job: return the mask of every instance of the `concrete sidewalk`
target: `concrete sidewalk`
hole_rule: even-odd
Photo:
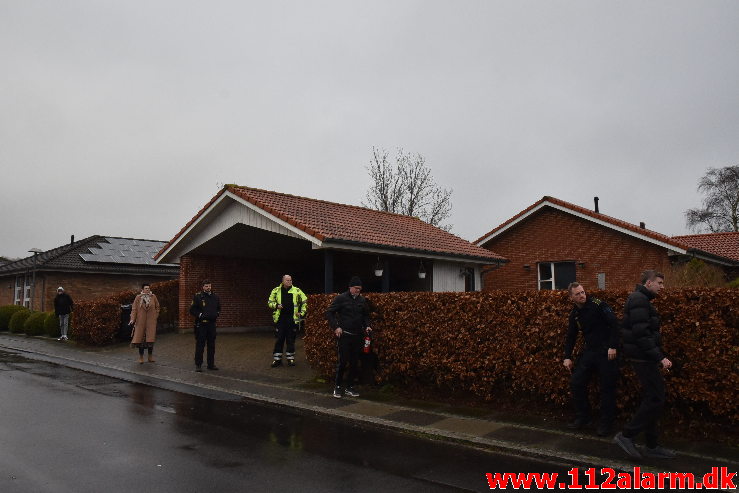
[[[80,346],[72,342],[64,343],[49,338],[31,337],[0,332],[0,348],[22,353],[29,357],[158,387],[181,390],[204,395],[229,395],[235,398],[246,398],[274,405],[287,406],[302,411],[343,417],[369,425],[424,435],[432,439],[448,440],[494,451],[547,459],[558,464],[581,467],[608,467],[622,471],[631,471],[636,464],[645,472],[688,472],[700,475],[710,472],[712,467],[726,467],[731,471],[739,471],[739,448],[695,441],[664,444],[678,452],[678,458],[671,460],[644,459],[641,463],[634,463],[608,438],[597,438],[593,431],[572,433],[565,429],[562,423],[551,423],[543,419],[522,423],[465,416],[447,409],[439,410],[409,406],[407,402],[397,399],[378,401],[360,397],[336,399],[330,395],[331,385],[318,383],[304,358],[301,338],[297,343],[297,367],[269,368],[274,338],[270,332],[220,333],[217,340],[216,363],[220,371],[194,372],[194,339],[192,334],[161,334],[158,338],[154,353],[157,362],[138,364],[138,352],[124,343],[100,349]]]

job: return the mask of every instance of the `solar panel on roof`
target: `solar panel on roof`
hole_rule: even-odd
[[[153,258],[166,243],[155,241],[142,241],[123,238],[106,238],[106,242],[101,242],[97,243],[98,248],[93,247],[88,249],[89,253],[79,253],[80,257],[86,262],[114,263],[121,264],[144,265],[157,265]],[[161,264],[164,265],[173,265],[171,264]]]

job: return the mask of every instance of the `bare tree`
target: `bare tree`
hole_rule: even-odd
[[[373,156],[367,168],[372,182],[366,194],[366,200],[362,205],[373,209],[415,216],[433,225],[449,231],[452,225],[442,225],[443,221],[448,218],[451,212],[451,198],[452,190],[439,187],[434,180],[430,169],[426,164],[425,159],[421,154],[412,155],[399,148],[394,163],[390,162],[387,150],[373,147]]]
[[[698,184],[698,191],[705,195],[702,208],[689,209],[685,213],[687,226],[697,232],[705,231],[716,232],[739,231],[739,166],[729,166],[722,168],[709,168]]]

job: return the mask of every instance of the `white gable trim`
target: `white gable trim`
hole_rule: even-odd
[[[157,259],[157,263],[164,263],[168,261],[174,261],[170,257],[176,255],[178,260],[181,255],[190,251],[216,235],[221,233],[236,223],[246,224],[279,233],[278,229],[288,230],[290,236],[301,238],[311,242],[315,246],[321,247],[322,242],[316,238],[234,194],[226,191],[205,210],[199,216]],[[274,224],[276,229],[266,228],[262,225],[249,224],[234,217],[230,218],[226,224],[211,228],[209,223],[215,223],[217,219],[223,212],[224,208],[228,210],[229,205],[224,203],[228,198],[234,205],[238,204],[263,217],[270,223]],[[186,248],[188,251],[177,252]],[[186,244],[192,240],[191,244]]]
[[[300,229],[271,214],[239,196],[228,191],[223,195],[227,195],[231,198],[271,221],[289,230],[293,233],[319,247],[321,246],[322,241]]]
[[[557,204],[552,203],[546,200],[508,224],[476,243],[479,247],[540,210],[545,207],[550,207],[589,221],[608,228],[647,242],[667,249],[678,254],[688,254],[687,250],[679,248],[675,246],[635,232],[629,229],[617,226],[609,222],[604,221]]]

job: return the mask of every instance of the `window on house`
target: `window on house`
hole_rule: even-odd
[[[25,279],[21,276],[17,276],[16,278],[14,294],[14,303],[15,305],[19,305],[21,304],[21,300],[23,285],[23,279]]]
[[[540,290],[567,289],[568,285],[576,280],[576,271],[575,262],[544,262],[538,264],[538,277],[539,275],[538,285]]]
[[[31,288],[32,280],[31,275],[27,274],[24,280],[24,295],[23,304],[26,308],[30,308],[31,294]]]

